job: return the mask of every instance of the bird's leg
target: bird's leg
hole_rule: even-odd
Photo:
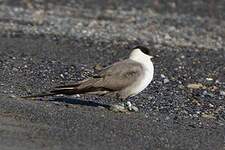
[[[128,100],[125,104],[125,105],[129,111],[132,111],[132,103],[129,101]]]
[[[138,110],[138,108],[134,105],[129,101],[129,100],[125,102],[125,104],[126,108],[130,111],[134,111],[137,112]]]
[[[122,103],[126,110],[131,111],[137,112],[138,110],[138,108],[129,101],[129,97],[125,97],[127,98],[122,98],[120,99],[124,102]],[[127,101],[125,100],[128,99]]]
[[[111,104],[109,109],[114,112],[118,112],[127,113],[128,111],[125,107],[123,100],[125,99],[121,98],[119,94],[117,93],[115,93],[115,95],[116,99],[120,102],[114,103],[116,104]]]
[[[110,110],[114,111],[115,112],[120,112],[127,113],[131,111],[133,111],[137,112],[138,110],[138,108],[136,106],[132,105],[130,101],[124,102],[126,100],[123,98],[118,97],[118,98],[120,101],[120,103],[111,105]]]

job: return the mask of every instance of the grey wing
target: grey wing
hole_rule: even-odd
[[[103,78],[102,79],[99,83],[99,86],[103,86],[105,88],[109,89],[113,91],[120,90],[130,85],[134,82],[139,79],[143,70],[143,69],[142,65],[134,61],[128,59],[114,64],[113,65],[102,70],[98,75],[99,78]]]

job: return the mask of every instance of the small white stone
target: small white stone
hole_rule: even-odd
[[[169,82],[170,82],[169,79],[166,78],[163,80],[164,84],[165,84]]]
[[[165,120],[169,120],[170,118],[168,115],[165,119]]]
[[[218,80],[216,80],[215,83],[218,84],[223,84]]]
[[[63,78],[64,78],[64,75],[62,74],[59,75]]]
[[[161,76],[162,79],[163,77],[163,83],[165,84],[169,82],[169,79],[163,74],[159,75]]]
[[[211,78],[206,78],[207,81],[213,81],[213,79]]]
[[[181,55],[181,58],[184,59],[186,57],[183,55]]]
[[[200,111],[196,111],[196,114],[200,114],[201,112]]]
[[[220,95],[225,96],[225,91],[220,91]]]
[[[209,102],[209,107],[212,107],[210,108],[214,107],[214,105],[210,103]]]
[[[165,40],[170,40],[171,38],[172,37],[168,34],[167,34],[164,36]]]
[[[70,96],[73,98],[80,98],[80,95],[79,94],[75,94],[75,95]]]
[[[163,74],[159,75],[162,77],[160,78],[165,78],[167,77]]]
[[[83,30],[82,33],[84,33],[84,34],[88,32],[87,30]]]
[[[205,89],[203,92],[203,95],[208,95],[208,93]]]
[[[176,27],[172,26],[171,26],[167,29],[170,31],[175,31],[176,29]]]
[[[132,109],[134,112],[138,112],[140,110],[135,106],[133,106]]]
[[[12,94],[10,94],[11,99],[12,98],[16,98],[16,95]]]
[[[14,67],[13,68],[12,70],[16,72],[17,70],[18,72],[18,69]]]
[[[193,114],[193,117],[198,118],[198,115],[197,114]]]

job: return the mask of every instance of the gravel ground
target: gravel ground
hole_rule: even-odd
[[[225,23],[225,2],[221,0],[215,1],[172,1],[154,0],[150,1],[140,0],[125,1],[121,0],[113,1],[107,0],[87,0],[83,1],[67,0],[58,2],[51,0],[26,0],[20,1],[6,0],[0,2],[0,115],[0,150],[19,149],[23,150],[30,149],[147,149],[194,149],[198,150],[225,149]],[[129,49],[137,45],[144,45],[151,48],[155,70],[154,80],[149,87],[140,94],[130,99],[139,108],[140,112],[127,114],[110,112],[105,108],[107,104],[117,101],[108,97],[86,96],[56,97],[36,101],[19,99],[17,96],[39,93],[56,85],[77,81],[89,76],[97,69],[108,65],[114,62],[127,57],[129,53]]]

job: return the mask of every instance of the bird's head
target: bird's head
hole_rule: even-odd
[[[135,60],[142,60],[144,61],[146,59],[151,59],[154,57],[150,55],[150,51],[147,47],[141,46],[137,46],[133,48],[129,58]]]

